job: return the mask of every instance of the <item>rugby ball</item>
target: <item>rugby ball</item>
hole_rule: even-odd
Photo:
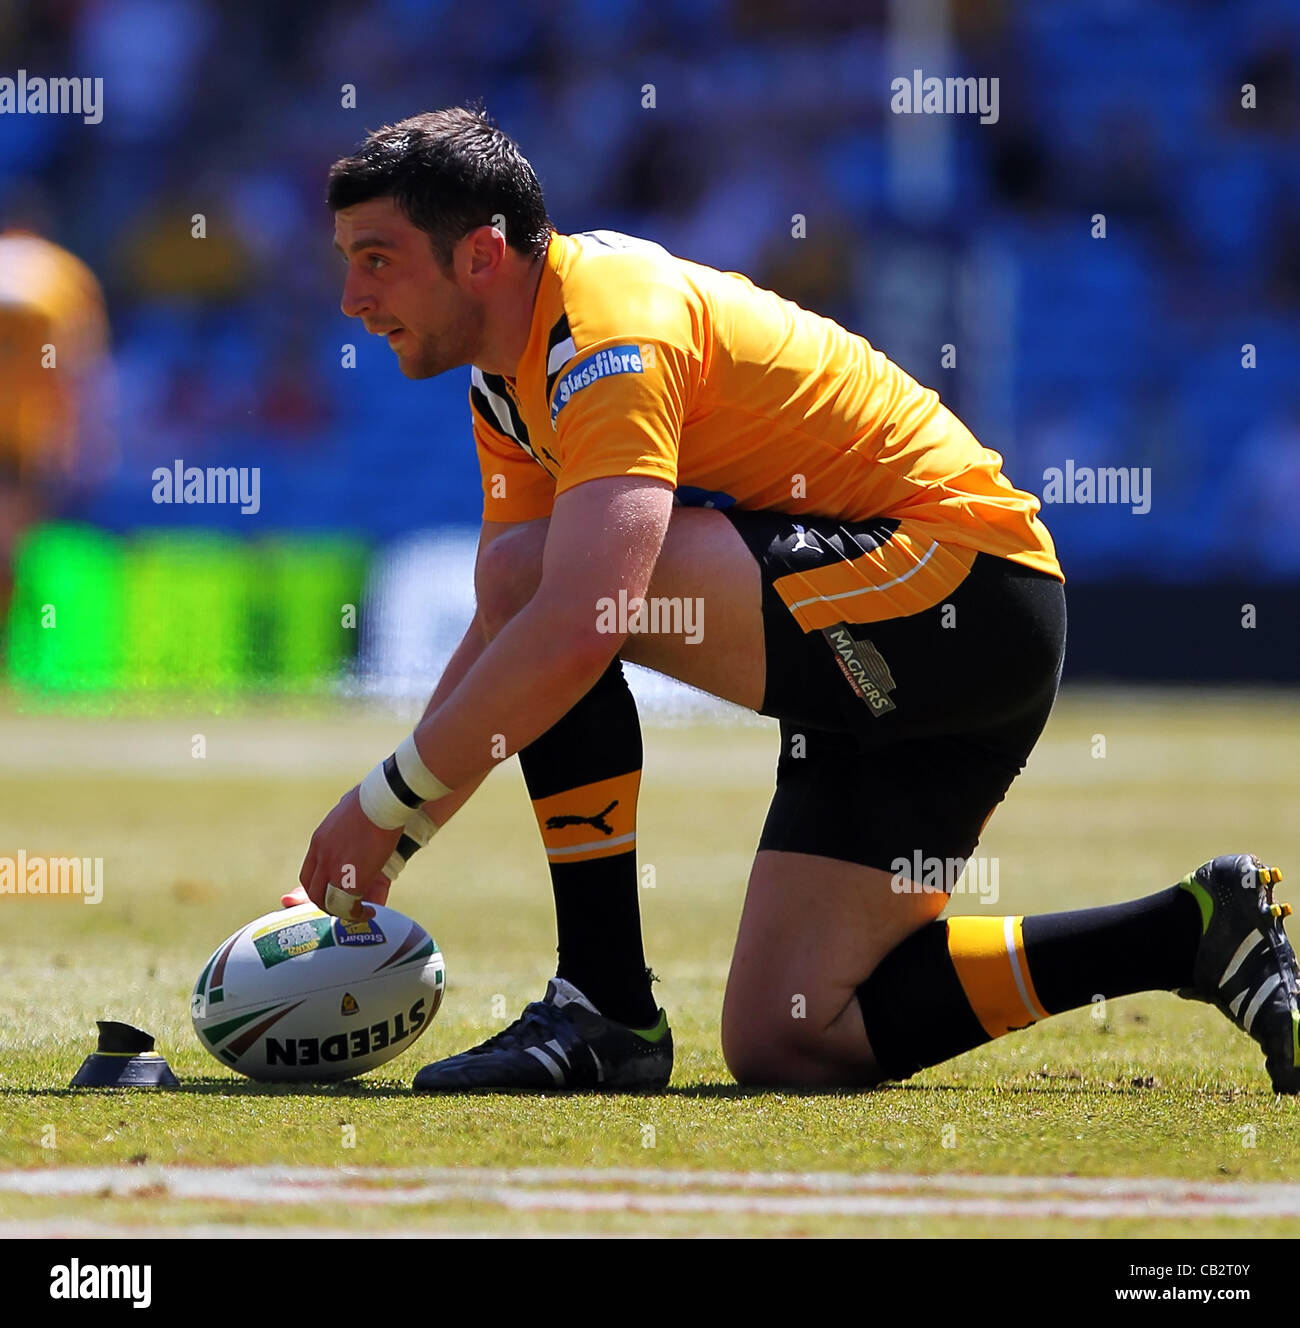
[[[374,916],[358,922],[332,917],[309,903],[259,916],[223,942],[204,965],[191,999],[192,1020],[201,1044],[220,1062],[255,1080],[270,1082],[320,1082],[347,1079],[383,1065],[410,1047],[431,1024],[446,988],[444,959],[432,937],[415,921],[388,907],[372,905]]]

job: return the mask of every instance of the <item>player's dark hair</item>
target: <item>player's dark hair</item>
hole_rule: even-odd
[[[411,223],[429,235],[433,252],[444,268],[450,265],[454,245],[471,230],[503,217],[506,242],[530,259],[545,253],[552,228],[535,172],[514,141],[497,127],[480,106],[448,108],[421,114],[371,132],[356,153],[335,162],[329,172],[327,200],[332,212],[380,197],[392,197]]]

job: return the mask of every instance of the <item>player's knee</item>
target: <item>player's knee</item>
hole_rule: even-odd
[[[837,1002],[829,991],[814,997],[792,989],[788,999],[774,1005],[768,998],[771,991],[754,993],[749,1001],[730,991],[724,1005],[721,1033],[724,1062],[737,1083],[745,1087],[794,1088],[819,1086],[870,1087],[882,1081],[874,1060],[844,1040],[839,1018],[832,1019],[829,1012]]]
[[[725,991],[720,1026],[720,1038],[724,1061],[733,1078],[742,1086],[754,1086],[762,1066],[764,1041],[759,1021],[755,1016],[753,999],[747,999],[737,980],[733,960],[733,968]]]
[[[800,1086],[806,1081],[806,1066],[817,1057],[818,1048],[816,1040],[799,1021],[780,1017],[761,1018],[750,1012],[733,1013],[724,1008],[721,1037],[724,1060],[729,1071],[739,1084],[746,1087],[785,1087]]]
[[[776,1037],[741,1033],[723,1039],[724,1060],[733,1078],[741,1087],[781,1089],[812,1087],[822,1083],[823,1079],[815,1049],[802,1047],[792,1041]]]
[[[541,580],[541,562],[546,536],[546,521],[522,525],[495,538],[479,555],[475,571],[475,585],[479,617],[490,638],[494,636],[530,601]]]
[[[724,1020],[721,1032],[723,1058],[729,1072],[741,1087],[761,1087],[770,1082],[768,1077],[772,1069],[771,1060],[760,1039]]]

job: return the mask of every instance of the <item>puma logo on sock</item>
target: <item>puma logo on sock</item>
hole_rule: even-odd
[[[616,798],[605,808],[593,816],[585,816],[568,814],[552,816],[547,819],[546,828],[554,830],[581,824],[588,824],[608,836],[613,834],[613,828],[605,821],[604,817],[619,804]]]

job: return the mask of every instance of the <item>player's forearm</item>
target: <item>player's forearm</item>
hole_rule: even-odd
[[[421,723],[448,698],[482,654],[487,644],[481,624],[476,614],[465,634],[450,658],[424,710]],[[423,810],[440,829],[465,804],[482,783],[492,767],[489,763],[475,776],[464,782],[451,793],[443,797],[423,804]]]
[[[470,799],[490,772],[490,768],[482,771],[449,794],[441,798],[423,803],[421,807],[439,829]]]
[[[427,768],[458,795],[466,782],[478,778],[485,755],[493,764],[527,745],[557,722],[592,687],[622,644],[620,636],[596,634],[593,614],[577,614],[567,605],[553,605],[539,594],[486,647],[445,699],[437,698],[416,730],[416,745]]]
[[[421,722],[446,700],[484,651],[487,643],[480,620],[476,614],[444,668],[423,713]]]

